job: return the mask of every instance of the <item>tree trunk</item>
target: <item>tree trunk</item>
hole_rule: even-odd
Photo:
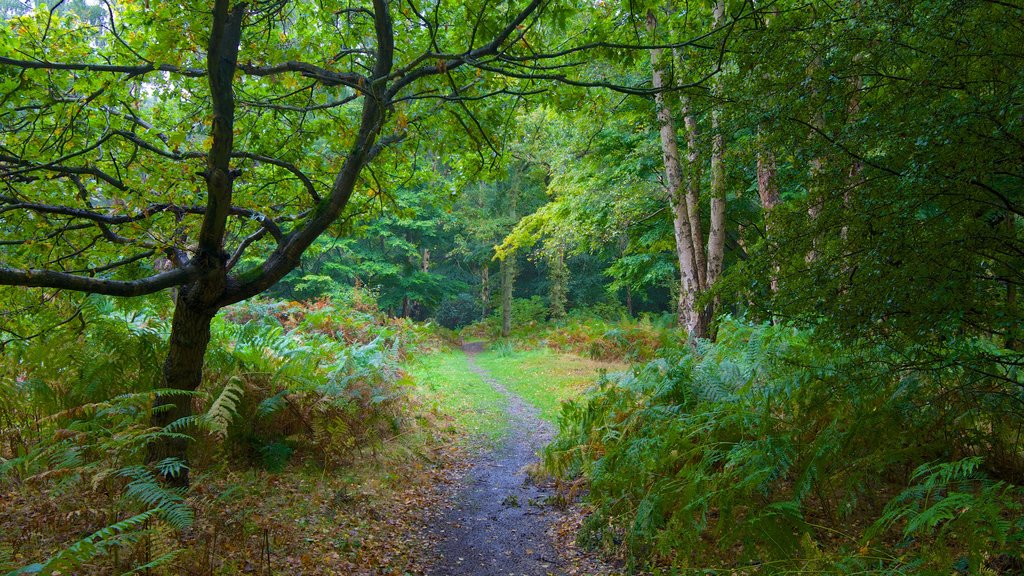
[[[512,324],[511,320],[512,306],[513,288],[515,276],[515,256],[510,254],[505,259],[501,260],[502,302],[502,326],[501,333],[502,337],[506,337],[510,336]]]
[[[708,240],[706,281],[702,288],[708,289],[715,284],[721,275],[724,259],[726,198],[724,159],[724,139],[720,124],[721,109],[718,101],[721,94],[721,82],[716,79],[712,86],[712,94],[717,98],[711,113],[712,146],[711,169],[711,204],[710,227]],[[714,8],[714,28],[719,28],[725,23],[725,0],[718,0]]]
[[[560,241],[549,258],[549,272],[550,290],[549,294],[550,306],[550,315],[552,319],[560,319],[566,317],[567,289],[569,271],[565,263],[565,247]]]
[[[694,245],[701,241],[693,236],[682,184],[682,176],[676,131],[671,113],[664,93],[660,91],[666,86],[663,70],[660,68],[661,48],[651,49],[652,83],[656,91],[655,98],[670,204],[673,214],[673,225],[676,242],[676,249],[680,272],[678,317],[680,325],[687,326],[690,342],[705,336],[700,330],[700,321],[694,313],[694,302],[700,290],[699,275],[697,271]],[[653,37],[658,22],[650,9],[647,14],[647,28]]]
[[[811,247],[805,258],[806,262],[811,263],[817,259],[817,252],[819,245],[819,239],[816,232],[813,228],[813,223],[819,216],[824,206],[824,185],[823,181],[826,161],[825,156],[819,155],[810,160],[809,203],[807,209],[808,218],[812,223],[812,230]],[[811,139],[820,138],[824,132],[825,121],[821,106],[813,115],[810,123],[814,129],[810,135]],[[821,68],[822,64],[820,56],[816,56],[812,62],[809,77],[811,84],[811,94],[816,97],[818,92],[813,76],[814,71]]]
[[[766,239],[770,242],[773,234],[771,218],[771,213],[780,200],[776,175],[777,171],[776,158],[774,152],[769,149],[762,148],[757,154],[757,177],[758,193],[762,203]],[[770,282],[770,286],[773,293],[778,291],[778,265],[773,263],[773,270]]]
[[[204,358],[211,337],[210,326],[216,311],[205,310],[201,302],[207,298],[194,298],[195,292],[204,288],[200,283],[180,289],[173,315],[168,354],[163,367],[160,388],[184,391],[188,394],[157,395],[150,425],[163,429],[174,422],[192,415],[193,392],[198,389],[202,381]],[[152,441],[148,447],[147,462],[156,464],[169,458],[178,459],[187,466],[188,462],[187,453],[188,442],[185,438],[169,437]],[[183,487],[188,486],[189,478],[187,468],[182,473],[166,479],[170,484]],[[187,429],[173,431],[179,433],[188,433]]]
[[[694,263],[698,284],[703,290],[708,286],[706,277],[707,263],[707,257],[703,245],[703,228],[701,220],[699,199],[701,187],[702,169],[698,141],[698,128],[696,119],[692,113],[689,99],[680,91],[680,101],[687,146],[686,168],[684,172],[684,184],[686,192],[686,205],[693,241]],[[682,68],[683,60],[680,52],[676,52],[676,58]]]
[[[486,320],[489,313],[490,294],[489,273],[489,267],[486,263],[482,266],[481,275],[481,289],[482,311],[481,321]]]
[[[228,0],[217,0],[214,5],[213,18],[207,53],[207,76],[212,104],[211,138],[206,168],[202,174],[206,182],[207,205],[199,232],[196,253],[189,263],[203,272],[200,279],[181,288],[177,296],[167,356],[162,373],[162,388],[179,390],[187,394],[157,395],[151,424],[162,429],[168,425],[192,414],[192,394],[201,384],[204,358],[210,339],[210,325],[219,308],[216,303],[226,291],[228,255],[224,251],[223,242],[233,195],[233,181],[237,174],[230,169],[234,132],[234,97],[232,83],[235,72],[243,22],[247,6],[244,2],[231,7]],[[187,439],[163,436],[148,445],[147,462],[158,463],[168,458],[176,458],[187,466]],[[181,473],[167,479],[172,485],[187,486],[189,481],[187,467],[183,467]],[[189,430],[173,430],[178,433],[185,433]],[[170,409],[158,408],[169,405]]]

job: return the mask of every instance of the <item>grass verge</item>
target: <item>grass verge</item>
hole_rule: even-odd
[[[509,389],[540,410],[542,418],[555,424],[562,403],[576,397],[584,390],[594,384],[597,375],[602,371],[615,372],[625,370],[627,366],[621,363],[594,360],[570,354],[557,353],[547,349],[526,351],[488,350],[477,357],[478,364]]]
[[[506,400],[478,375],[469,370],[465,354],[459,351],[449,351],[420,357],[405,368],[414,382],[414,393],[427,409],[452,416],[457,427],[468,432],[467,439],[471,441],[484,440],[493,444],[509,429],[505,409]]]

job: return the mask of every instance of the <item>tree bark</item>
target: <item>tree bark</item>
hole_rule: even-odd
[[[724,138],[720,125],[721,107],[719,101],[722,89],[720,80],[716,79],[712,86],[712,92],[715,99],[711,114],[712,146],[711,169],[711,208],[706,281],[703,288],[707,289],[714,285],[721,275],[724,260],[726,197],[724,159]],[[714,28],[719,28],[725,23],[725,0],[718,0],[714,8]]]
[[[151,425],[162,429],[179,420],[192,415],[193,392],[202,384],[204,358],[211,338],[210,326],[216,312],[204,309],[196,302],[190,302],[193,292],[203,289],[198,285],[193,285],[179,291],[172,322],[168,353],[162,369],[161,388],[185,392],[157,396],[151,420]],[[147,462],[158,463],[169,458],[177,459],[187,465],[188,461],[187,454],[188,442],[185,438],[169,437],[152,441],[148,447]],[[182,473],[166,479],[170,484],[181,487],[188,486],[189,476],[187,469]],[[174,430],[185,434],[188,430]]]
[[[515,277],[515,256],[511,254],[501,261],[502,299],[501,305],[502,307],[502,326],[501,333],[502,337],[507,337],[511,334],[512,321],[511,317],[512,309],[513,288]]]
[[[680,92],[680,102],[687,147],[686,166],[684,173],[684,184],[686,191],[686,205],[693,241],[694,263],[698,284],[702,290],[708,286],[706,277],[707,265],[707,257],[703,245],[703,229],[700,211],[700,199],[702,168],[698,141],[698,127],[696,119],[691,110],[689,98]],[[682,68],[683,60],[681,54],[676,52],[676,58]]]
[[[678,314],[679,324],[687,327],[691,344],[698,338],[704,337],[707,332],[702,332],[698,315],[694,313],[694,302],[700,290],[699,275],[697,271],[694,244],[701,241],[693,236],[682,184],[682,173],[675,126],[664,92],[660,91],[666,84],[660,62],[662,51],[659,47],[650,50],[652,67],[652,85],[657,91],[655,98],[670,205],[673,215],[673,224],[677,255],[680,272],[680,284]],[[653,37],[658,21],[652,10],[647,12],[647,28]]]
[[[560,241],[549,256],[549,275],[550,289],[549,293],[550,307],[550,318],[559,319],[566,317],[567,292],[568,276],[569,272],[565,262],[565,247]]]
[[[771,218],[771,213],[780,200],[776,175],[777,171],[776,157],[773,151],[763,147],[757,154],[757,180],[758,192],[762,205],[766,238],[770,243],[773,233]],[[773,270],[770,281],[770,288],[773,293],[778,291],[778,265],[773,263]]]
[[[486,263],[482,266],[481,275],[481,289],[482,311],[481,320],[486,320],[489,312],[490,294],[489,267]]]
[[[207,157],[207,167],[203,174],[206,181],[207,203],[198,239],[196,253],[189,264],[201,270],[202,275],[196,282],[182,287],[177,296],[167,357],[162,372],[162,388],[182,391],[188,394],[157,395],[151,424],[162,429],[176,421],[192,415],[192,394],[201,384],[204,358],[210,339],[210,325],[219,308],[217,303],[226,291],[228,257],[223,248],[227,220],[231,207],[234,173],[229,169],[234,135],[234,99],[232,85],[237,59],[246,4],[241,2],[229,10],[229,0],[216,0],[207,57],[207,69],[213,107],[211,130],[212,141]],[[148,448],[147,460],[153,464],[172,457],[185,464],[181,473],[167,479],[172,485],[187,486],[189,481],[187,465],[187,441],[183,438],[165,436],[153,441]]]

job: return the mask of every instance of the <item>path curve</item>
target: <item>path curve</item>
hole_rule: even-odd
[[[548,503],[549,487],[537,485],[526,472],[527,466],[538,461],[538,454],[554,435],[554,427],[540,418],[538,410],[510,391],[476,363],[475,355],[484,349],[481,342],[463,344],[469,367],[506,398],[510,430],[496,450],[479,455],[474,461],[464,480],[464,488],[456,495],[454,507],[443,514],[433,531],[439,540],[437,548],[439,557],[427,574],[433,576],[544,576],[565,574],[547,531],[560,514]]]

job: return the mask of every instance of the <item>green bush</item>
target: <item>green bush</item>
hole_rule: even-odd
[[[1024,524],[1019,515],[1021,490],[1011,483],[990,481],[983,471],[983,447],[999,443],[1003,426],[1021,424],[1020,413],[1008,415],[1022,399],[1022,386],[991,380],[979,387],[976,375],[949,368],[892,370],[892,351],[863,346],[832,349],[809,333],[780,326],[751,326],[726,319],[716,342],[693,352],[682,350],[638,367],[618,381],[603,380],[589,396],[562,409],[560,434],[545,454],[546,467],[563,479],[584,478],[591,511],[582,540],[624,549],[634,567],[660,566],[683,570],[757,568],[758,572],[779,573],[800,570],[948,573],[961,567],[976,571],[1003,560],[1021,561]],[[996,426],[991,418],[977,418],[983,411],[1011,421]],[[1019,442],[1008,449],[1020,454]]]
[[[192,524],[193,512],[185,495],[157,479],[181,469],[183,462],[172,460],[144,465],[147,443],[166,437],[200,439],[190,448],[190,466],[200,470],[223,466],[255,466],[278,472],[300,457],[329,467],[348,464],[366,450],[375,450],[404,431],[405,390],[399,385],[398,358],[412,343],[429,335],[403,321],[390,321],[375,313],[373,303],[353,294],[354,304],[337,309],[329,299],[305,304],[252,302],[237,306],[215,319],[201,387],[194,393],[158,390],[167,324],[161,309],[119,310],[105,298],[90,298],[83,309],[81,325],[70,325],[8,347],[10,361],[0,363],[0,491],[45,490],[66,509],[103,512],[101,521],[91,514],[68,514],[82,521],[72,531],[90,536],[69,543],[47,560],[28,568],[93,573],[101,559],[117,571],[151,568],[174,558],[178,533]],[[196,414],[158,431],[148,426],[157,394],[183,393],[193,397]],[[0,554],[0,572],[18,568]],[[9,543],[0,537],[0,551]]]
[[[454,330],[470,324],[479,319],[481,311],[481,305],[478,299],[470,294],[463,293],[453,298],[447,298],[441,301],[435,313],[435,320],[443,327]]]

